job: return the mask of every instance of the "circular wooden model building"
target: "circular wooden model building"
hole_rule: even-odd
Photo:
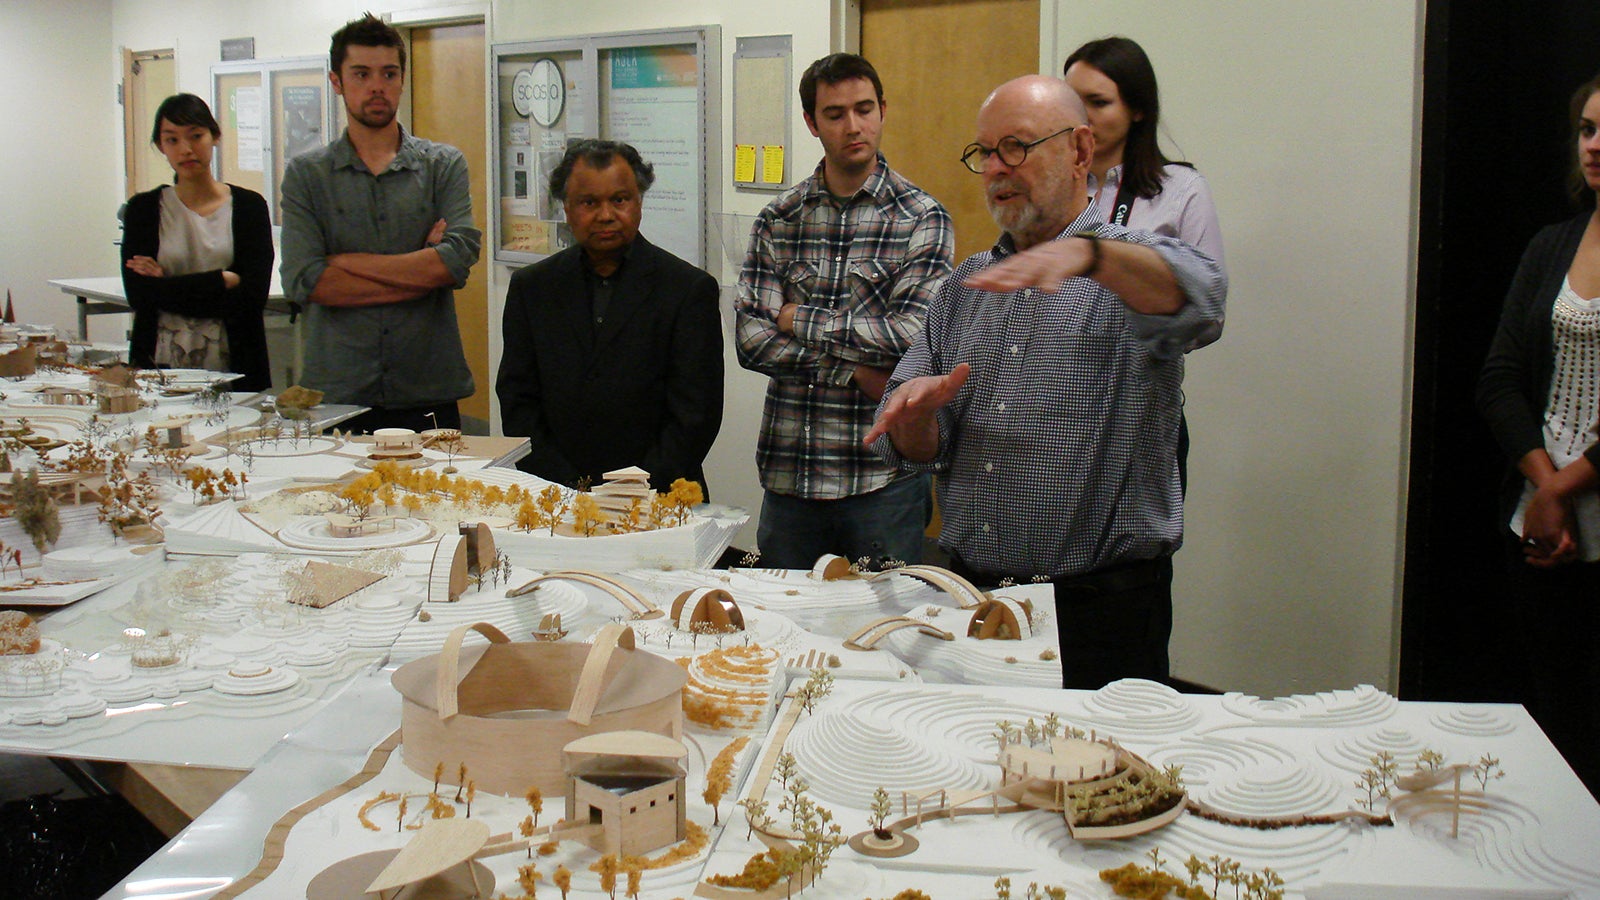
[[[673,623],[681,631],[720,634],[745,630],[745,621],[741,610],[731,594],[726,590],[710,588],[698,588],[681,593],[673,602],[670,612]]]
[[[537,786],[545,795],[560,796],[566,787],[560,750],[572,741],[590,734],[623,730],[643,731],[682,738],[682,693],[687,677],[679,665],[635,648],[633,630],[615,622],[602,628],[590,644],[511,641],[491,624],[460,625],[449,634],[440,653],[410,662],[395,672],[391,681],[402,696],[403,758],[409,769],[432,779],[438,770],[440,783],[457,784],[462,766],[479,790],[516,797]],[[462,648],[467,630],[477,630],[491,643]]]
[[[1001,741],[999,755],[1003,787],[998,792],[1028,807],[1061,813],[1072,837],[1078,840],[1115,839],[1138,835],[1163,827],[1181,815],[1186,806],[1187,795],[1180,783],[1113,741],[1055,736],[1044,748]]]
[[[422,458],[421,439],[415,430],[404,428],[380,428],[373,432],[374,448],[369,454],[368,458],[374,460],[412,460]]]

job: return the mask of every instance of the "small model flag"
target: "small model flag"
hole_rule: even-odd
[[[11,292],[8,288],[6,303],[4,308],[3,319],[0,320],[7,324],[15,324],[15,317]]]

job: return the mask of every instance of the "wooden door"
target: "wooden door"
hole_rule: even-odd
[[[150,141],[156,111],[164,100],[176,92],[173,50],[141,51],[124,51],[123,94],[125,142],[125,195],[129,196],[172,182],[173,172],[165,157]]]
[[[487,233],[491,213],[487,205],[488,157],[485,142],[485,29],[482,22],[412,28],[411,33],[410,89],[412,130],[417,136],[453,145],[464,154],[469,166],[474,222],[485,234],[484,247],[464,289],[455,292],[456,308],[465,354],[476,385],[476,393],[461,402],[462,415],[479,421],[466,426],[481,425],[488,434],[492,377],[489,370],[487,281],[492,253],[491,237]]]
[[[974,137],[976,110],[991,90],[1008,79],[1039,72],[1040,0],[864,0],[861,15],[861,54],[874,64],[884,84],[886,114],[882,149],[892,166],[943,203],[955,222],[956,262],[991,246],[999,233],[985,207],[980,179],[958,162],[962,150]]]
[[[958,161],[962,150],[974,137],[977,108],[993,89],[1009,79],[1039,71],[1040,0],[864,0],[861,13],[861,54],[874,64],[884,85],[885,121],[881,148],[892,167],[938,199],[952,216],[955,232],[955,263],[991,246],[1000,233],[987,212],[980,179]],[[937,506],[926,534],[937,537],[941,524]]]

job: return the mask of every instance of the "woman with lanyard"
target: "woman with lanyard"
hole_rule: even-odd
[[[1115,36],[1088,42],[1070,54],[1064,65],[1064,78],[1084,102],[1096,145],[1088,182],[1090,192],[1106,222],[1181,239],[1224,266],[1222,235],[1206,180],[1189,163],[1170,161],[1160,150],[1157,138],[1160,106],[1156,76],[1145,51],[1130,38]],[[1188,422],[1181,421],[1178,455],[1181,483],[1187,488]],[[1221,334],[1221,323],[1213,330],[1198,337],[1189,350],[1214,342]]]

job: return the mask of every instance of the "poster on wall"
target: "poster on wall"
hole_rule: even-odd
[[[645,196],[641,230],[652,242],[693,263],[701,265],[700,238],[701,187],[698,59],[695,45],[683,45],[619,48],[602,55],[604,114],[602,136],[632,144],[655,169],[655,184]]]
[[[322,136],[322,121],[323,95],[321,86],[284,86],[281,90],[281,98],[285,131],[283,144],[286,157],[290,159],[320,147],[325,143]]]
[[[584,93],[568,68],[582,59],[579,54],[559,53],[534,59],[505,60],[499,65],[500,99],[500,249],[506,251],[541,254],[554,253],[571,243],[562,205],[548,197],[548,178],[564,153],[569,134],[582,129],[585,115]]]
[[[263,97],[261,88],[241,86],[234,89],[232,97],[232,108],[235,119],[234,138],[236,142],[239,167],[242,171],[263,172]]]
[[[522,265],[572,245],[563,204],[548,195],[549,178],[572,143],[589,137],[633,144],[654,169],[655,181],[644,197],[642,232],[653,242],[697,265],[704,265],[708,207],[720,205],[722,179],[710,180],[720,170],[720,124],[707,108],[720,93],[720,28],[710,26],[680,31],[644,31],[494,45],[493,105],[496,152],[494,181],[498,263]]]

